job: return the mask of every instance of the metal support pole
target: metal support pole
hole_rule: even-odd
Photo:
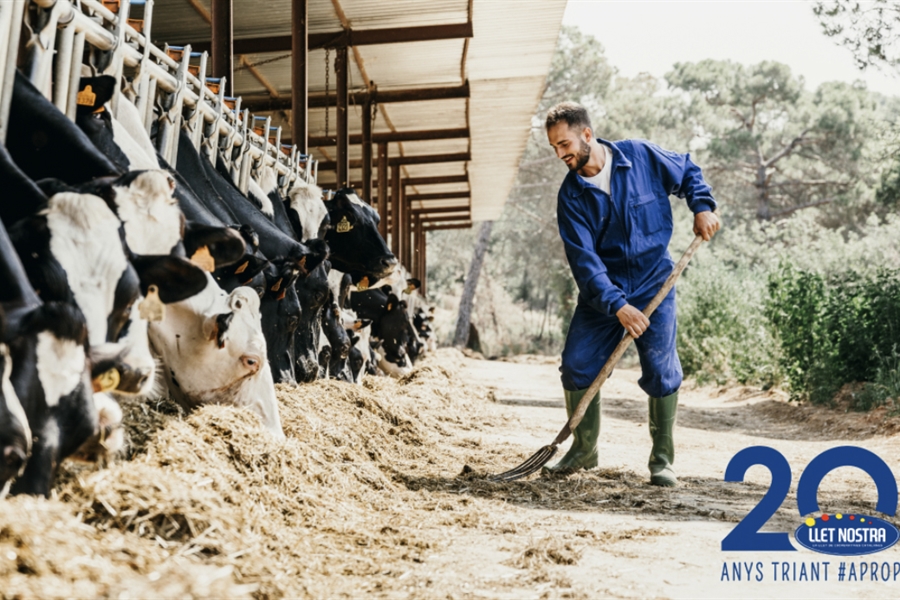
[[[421,282],[420,295],[425,299],[427,292],[427,233],[422,225],[420,220],[421,241],[420,244],[420,273],[419,278]]]
[[[385,142],[378,145],[378,190],[377,211],[380,217],[379,232],[383,239],[387,240],[388,234],[387,224],[388,222],[388,146]]]
[[[411,213],[409,204],[406,193],[406,185],[401,186],[401,210],[403,231],[402,246],[401,252],[403,256],[402,263],[409,269],[413,269],[412,252],[412,232]]]
[[[69,94],[69,86],[71,79],[71,73],[73,65],[72,52],[74,47],[75,27],[70,25],[60,29],[57,34],[57,55],[55,67],[53,91],[53,103],[61,112],[66,113]]]
[[[5,143],[8,129],[8,118],[12,96],[16,66],[16,62],[26,0],[14,0],[10,2],[4,2],[0,8],[0,70],[0,112],[0,143]]]
[[[143,21],[143,33],[145,42],[141,52],[141,59],[135,76],[136,82],[135,92],[137,93],[136,103],[139,113],[145,117],[145,122],[148,108],[148,105],[152,111],[153,98],[149,96],[151,84],[151,77],[148,71],[148,65],[150,58],[150,48],[152,44],[147,42],[152,39],[152,27],[153,0],[146,0],[144,8]]]
[[[365,202],[370,204],[374,204],[372,196],[372,152],[373,148],[372,144],[373,106],[371,100],[367,99],[362,108],[362,196]]]
[[[308,0],[292,0],[292,85],[291,114],[292,140],[302,154],[308,154],[307,138],[308,134]]]
[[[397,217],[401,211],[401,180],[400,165],[396,165],[391,168],[391,183],[390,187],[391,195],[391,218],[390,237],[391,251],[399,260],[400,256],[400,229],[401,219]]]
[[[336,151],[337,171],[337,189],[349,186],[349,138],[348,115],[348,52],[346,47],[336,50],[335,66],[337,106],[336,113],[337,146]]]
[[[121,0],[118,12],[114,32],[117,39],[113,58],[105,73],[111,75],[115,78],[116,84],[116,88],[111,99],[110,103],[113,115],[118,117],[118,97],[121,92],[119,86],[122,80],[123,69],[124,65],[124,53],[126,29],[128,26],[128,19],[130,12],[130,0]]]
[[[72,51],[70,59],[69,81],[67,91],[67,97],[65,114],[73,123],[77,118],[77,95],[78,95],[85,41],[85,36],[84,32],[78,32],[74,35]]]
[[[226,95],[233,96],[233,13],[232,0],[211,0],[211,16],[212,38],[211,46],[212,70],[214,77],[225,77],[227,86]]]

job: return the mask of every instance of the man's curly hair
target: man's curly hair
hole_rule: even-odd
[[[548,111],[545,122],[545,126],[548,130],[552,127],[561,122],[565,122],[569,127],[578,129],[589,128],[593,130],[587,110],[579,104],[567,101],[559,103],[554,106]]]

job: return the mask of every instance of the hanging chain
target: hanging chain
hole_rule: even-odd
[[[327,138],[329,134],[329,109],[328,105],[329,95],[330,71],[329,56],[330,58],[330,49],[326,46],[325,53],[325,137]]]

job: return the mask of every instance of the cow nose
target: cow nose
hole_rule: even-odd
[[[382,257],[380,261],[382,268],[386,270],[391,269],[399,263],[396,257],[392,255],[387,255],[389,256]]]
[[[241,357],[241,361],[245,368],[246,368],[254,374],[258,372],[261,366],[261,360],[258,356],[254,355],[245,355]]]
[[[11,473],[17,473],[25,462],[26,456],[23,450],[19,447],[10,445],[5,447],[3,450],[3,458],[5,470]]]

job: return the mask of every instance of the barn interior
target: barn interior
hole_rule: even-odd
[[[63,110],[72,113],[73,93],[49,80],[80,73],[84,45],[113,54],[110,63],[90,65],[93,72],[138,74],[137,104],[147,111],[147,129],[194,128],[198,148],[215,120],[217,142],[247,148],[256,166],[264,153],[269,162],[281,161],[280,174],[316,180],[327,191],[350,186],[381,215],[381,233],[400,262],[421,281],[426,281],[428,232],[471,227],[473,222],[498,219],[513,182],[561,23],[565,2],[516,2],[484,0],[409,0],[389,4],[372,0],[115,0],[33,0],[33,5],[50,10],[52,23],[42,23],[47,47],[36,49],[29,74]],[[26,12],[26,0],[11,0],[0,7],[0,29],[10,33],[3,55],[7,84],[19,41],[15,26]],[[155,101],[169,107],[170,123],[154,124],[148,112]],[[156,136],[159,144],[171,143],[171,132]],[[203,118],[207,127],[195,127],[197,118]],[[191,118],[182,115],[198,105]],[[0,123],[6,116],[0,103]]]

